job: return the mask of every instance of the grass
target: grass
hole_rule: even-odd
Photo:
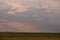
[[[60,33],[24,33],[12,32],[0,32],[0,37],[60,37]]]

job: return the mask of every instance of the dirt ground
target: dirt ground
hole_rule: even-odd
[[[0,38],[0,40],[60,40],[60,37],[10,37],[12,38],[8,37],[2,38],[4,37]]]

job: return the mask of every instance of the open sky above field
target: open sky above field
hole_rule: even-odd
[[[56,33],[60,33],[60,0],[0,0],[0,32],[45,32]]]

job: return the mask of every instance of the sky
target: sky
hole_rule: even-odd
[[[39,33],[37,32],[51,33],[60,33],[60,0],[0,0],[0,32],[36,32]]]

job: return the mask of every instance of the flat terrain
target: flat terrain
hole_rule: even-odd
[[[0,32],[0,40],[60,40],[60,33],[22,33],[10,32]]]
[[[21,33],[17,32],[0,32],[0,37],[60,37],[60,33],[25,33],[19,32]]]
[[[0,38],[0,40],[60,40],[60,37],[7,37],[3,38],[4,37]]]

